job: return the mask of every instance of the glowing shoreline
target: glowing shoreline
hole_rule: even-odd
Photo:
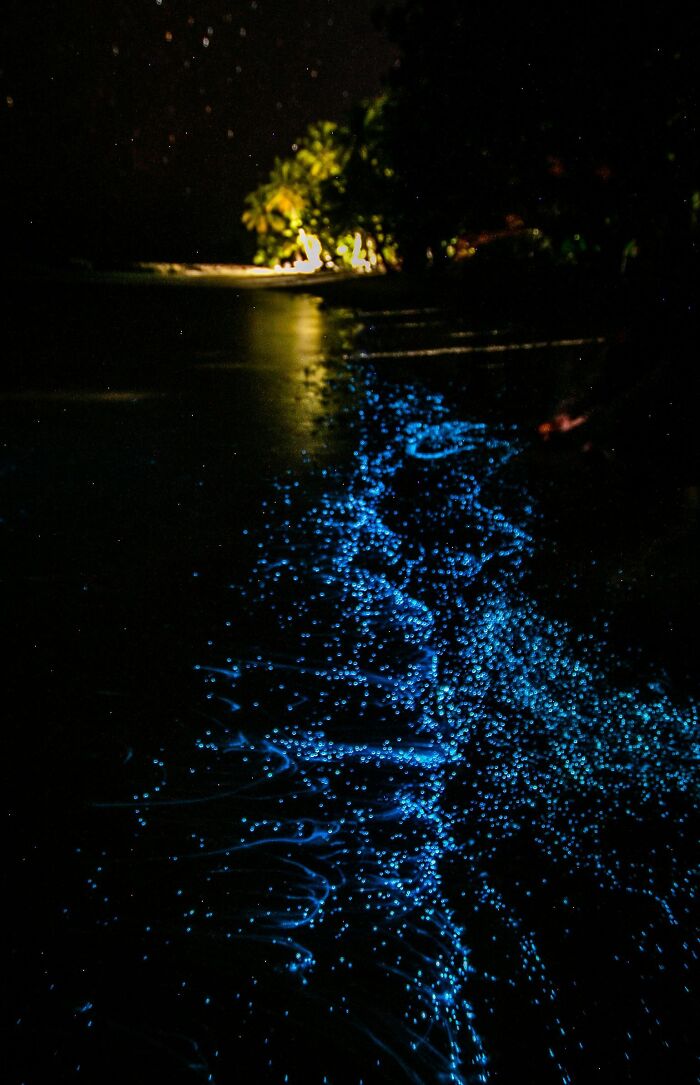
[[[134,265],[134,270],[173,279],[231,279],[278,280],[288,278],[309,277],[336,277],[344,275],[340,271],[314,267],[309,261],[308,266],[301,266],[304,262],[298,261],[295,267],[262,267],[251,265],[211,263],[141,262]]]
[[[510,1020],[513,991],[538,1015],[528,1043],[546,1069],[546,1079],[565,1085],[577,1080],[583,1046],[596,1038],[594,1023],[581,1032],[573,988],[581,965],[562,967],[557,947],[572,945],[604,961],[605,940],[584,945],[580,931],[598,930],[598,902],[607,895],[630,929],[608,949],[643,981],[650,970],[665,971],[676,928],[681,935],[696,892],[678,846],[660,864],[641,833],[652,817],[689,837],[698,711],[643,671],[624,668],[605,643],[576,632],[531,594],[527,570],[540,552],[538,510],[529,492],[504,469],[527,449],[519,430],[468,414],[423,381],[391,380],[369,361],[387,352],[356,353],[350,336],[324,358],[323,388],[345,379],[354,391],[346,416],[352,459],[277,479],[254,534],[255,561],[224,603],[198,663],[205,719],[185,752],[160,746],[146,784],[136,783],[131,801],[99,802],[100,809],[133,809],[135,862],[149,886],[157,869],[159,888],[144,917],[130,902],[110,899],[102,853],[87,884],[100,892],[106,922],[137,922],[150,958],[172,960],[179,987],[219,1025],[197,1034],[197,1058],[212,1082],[230,1080],[232,1065],[264,1064],[288,1085],[369,1085],[372,1080],[463,1085],[500,1081],[498,1022]],[[623,1058],[645,1023],[646,1000],[638,1017],[621,1018]],[[320,327],[312,318],[293,348],[299,356],[319,350]],[[211,954],[223,963],[218,984],[190,964]],[[681,982],[693,951],[685,941],[678,950]],[[275,1013],[274,1045],[268,1046],[270,1005]]]

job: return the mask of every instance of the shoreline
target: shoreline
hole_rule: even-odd
[[[12,278],[13,282],[32,283],[54,283],[62,285],[147,285],[169,287],[217,287],[223,289],[267,289],[272,287],[285,288],[300,285],[303,277],[305,286],[311,282],[324,282],[343,274],[335,272],[319,272],[309,273],[263,269],[250,265],[156,263],[145,262],[122,268],[95,268],[85,265],[54,267],[47,265],[23,265],[17,268]]]
[[[325,306],[375,311],[393,306],[439,307],[450,313],[477,318],[507,320],[520,325],[570,328],[573,324],[585,331],[604,331],[628,319],[634,308],[646,305],[623,279],[598,270],[576,267],[483,264],[415,274],[404,272],[384,274],[360,274],[340,271],[294,272],[266,270],[250,265],[228,264],[190,264],[171,262],[145,262],[121,268],[102,269],[80,264],[58,267],[26,263],[15,268],[10,280],[13,285],[38,285],[68,287],[140,287],[250,291],[289,291],[317,296]]]

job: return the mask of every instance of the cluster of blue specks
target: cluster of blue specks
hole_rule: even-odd
[[[269,972],[278,977],[292,1019],[313,1018],[337,1060],[315,1078],[307,1054],[272,1053],[260,1072],[269,1081],[464,1083],[489,1081],[488,1007],[475,1001],[474,947],[465,914],[490,909],[495,929],[518,947],[508,976],[499,962],[478,977],[484,983],[529,982],[532,1002],[542,1007],[549,1062],[557,1081],[571,1082],[569,1036],[560,1014],[557,980],[519,903],[520,885],[491,875],[504,844],[525,830],[553,877],[583,870],[604,889],[643,897],[654,905],[652,925],[637,932],[640,947],[653,940],[653,927],[687,921],[693,888],[689,871],[671,853],[663,865],[610,839],[606,828],[618,817],[641,819],[652,806],[660,819],[678,817],[678,801],[697,785],[697,713],[691,705],[674,703],[661,685],[631,683],[607,650],[548,616],[524,586],[538,523],[525,495],[507,487],[507,465],[522,452],[516,432],[455,415],[447,400],[417,382],[396,381],[350,357],[357,393],[351,423],[355,445],[350,468],[318,471],[313,501],[295,477],[280,481],[258,537],[258,561],[225,624],[200,664],[210,724],[198,742],[188,779],[166,777],[163,762],[151,792],[136,797],[141,832],[176,807],[179,821],[169,823],[181,918],[168,937],[200,935],[251,947],[249,986],[229,1006],[231,1029],[245,1049],[247,1027],[266,1009],[258,994]],[[353,1044],[364,1069],[351,1078]],[[210,1080],[217,1080],[213,1053]]]

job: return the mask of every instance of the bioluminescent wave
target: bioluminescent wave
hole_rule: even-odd
[[[630,911],[627,952],[642,955],[672,927],[687,923],[694,885],[681,857],[625,848],[624,829],[651,817],[683,833],[697,776],[697,712],[650,680],[633,679],[607,649],[548,616],[526,587],[538,526],[529,498],[509,484],[507,467],[522,451],[517,431],[455,415],[447,400],[417,383],[395,382],[351,359],[356,387],[352,467],[317,473],[319,497],[310,503],[295,477],[280,481],[257,540],[259,558],[224,629],[199,663],[210,721],[186,773],[174,771],[134,799],[142,836],[157,826],[169,852],[158,858],[176,907],[153,921],[154,935],[172,946],[202,938],[221,956],[223,977],[214,1000],[231,1031],[208,1044],[207,1079],[215,1082],[227,1044],[270,1082],[486,1083],[499,1073],[490,1018],[499,993],[526,985],[552,1081],[572,1082],[582,1043],[580,1027],[573,1024],[566,969],[540,932],[527,903],[531,893],[547,891],[552,916],[575,925],[578,879],[583,876]],[[692,949],[686,944],[682,967],[690,969]]]

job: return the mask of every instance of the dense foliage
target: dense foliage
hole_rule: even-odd
[[[490,5],[467,5],[454,0],[404,0],[384,6],[379,18],[401,52],[381,99],[357,109],[344,126],[324,122],[310,127],[290,159],[276,162],[268,181],[248,197],[244,223],[257,233],[259,262],[316,261],[318,266],[411,267],[499,252],[573,262],[597,262],[622,270],[641,259],[658,264],[688,260],[697,246],[700,173],[698,150],[698,17],[646,18],[614,4],[599,12],[573,8],[545,17],[526,8],[505,17]]]
[[[243,223],[257,234],[258,249],[255,258],[257,263],[317,267],[345,267],[359,270],[384,269],[397,265],[396,244],[382,209],[388,205],[386,191],[393,172],[386,159],[382,136],[382,122],[385,100],[380,99],[361,109],[343,126],[325,120],[311,125],[295,146],[294,157],[276,160],[267,180],[247,197]]]

